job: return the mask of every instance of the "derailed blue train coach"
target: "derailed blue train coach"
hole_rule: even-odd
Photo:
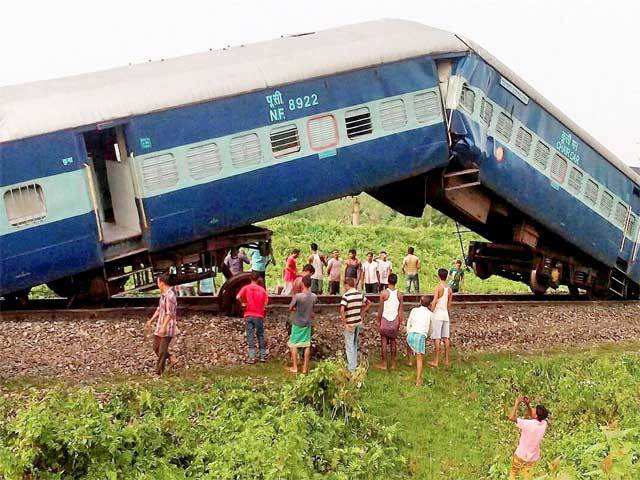
[[[268,233],[248,227],[251,223],[364,190],[405,214],[420,215],[427,202],[478,232],[491,242],[472,242],[467,259],[479,276],[500,275],[527,283],[536,292],[563,285],[601,295],[637,296],[637,182],[635,174],[505,67],[475,44],[448,32],[405,21],[383,20],[245,46],[62,79],[0,88],[0,288],[0,296],[24,297],[31,287],[45,282],[64,297],[82,293],[95,299],[121,292],[130,277],[137,289],[152,286],[152,272],[169,269],[209,276],[231,246],[268,240]]]

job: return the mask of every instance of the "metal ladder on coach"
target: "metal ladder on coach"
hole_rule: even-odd
[[[626,298],[627,290],[627,276],[625,272],[616,267],[611,270],[610,276],[609,287],[609,291],[617,296],[621,298]]]
[[[481,185],[479,177],[479,169],[475,168],[470,168],[468,169],[448,172],[443,175],[444,181],[444,188],[445,192],[453,191],[461,189],[469,188]]]

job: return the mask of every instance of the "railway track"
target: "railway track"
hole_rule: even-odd
[[[0,316],[5,319],[17,317],[27,317],[31,314],[84,314],[97,315],[109,313],[122,313],[145,310],[155,308],[159,299],[155,296],[123,296],[111,298],[108,302],[96,305],[88,305],[74,304],[65,298],[33,299],[27,304],[19,307],[0,305]],[[526,303],[533,304],[586,302],[590,301],[587,296],[577,298],[562,294],[539,296],[524,294],[460,294],[455,296],[454,304],[465,304]],[[178,305],[181,310],[192,312],[209,312],[214,313],[219,311],[219,297],[196,296],[178,297]],[[337,307],[340,301],[341,296],[320,295],[318,307],[322,308]],[[291,297],[274,295],[270,297],[270,308],[286,308],[290,301]],[[405,303],[411,304],[418,303],[420,295],[410,294],[404,294]],[[366,295],[371,301],[377,301],[378,295]]]

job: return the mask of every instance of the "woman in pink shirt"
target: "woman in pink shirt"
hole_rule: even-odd
[[[296,261],[300,253],[300,250],[296,248],[297,249],[293,249],[286,261],[285,266],[283,277],[285,284],[284,290],[282,292],[283,295],[291,295],[293,290],[293,283],[298,276],[297,265]]]
[[[517,479],[520,475],[525,479],[531,478],[531,470],[540,457],[540,445],[546,431],[548,412],[544,406],[538,404],[534,409],[530,404],[528,397],[519,396],[516,400],[508,419],[516,423],[521,432],[518,446],[513,456],[509,479],[513,480]],[[517,416],[519,408],[521,404],[525,404],[530,417],[529,419],[522,418]]]

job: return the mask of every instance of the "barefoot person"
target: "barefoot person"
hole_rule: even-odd
[[[531,471],[535,464],[540,459],[540,445],[547,429],[547,419],[549,414],[544,406],[538,405],[533,409],[528,398],[521,396],[516,399],[513,407],[508,417],[510,421],[514,422],[521,431],[519,442],[518,446],[512,458],[512,464],[509,476],[509,480],[515,480],[519,477],[527,480],[531,478]],[[521,404],[526,406],[526,412],[530,418],[527,419],[518,417],[518,411]]]
[[[154,334],[153,348],[157,357],[156,370],[156,374],[160,376],[164,373],[166,361],[172,356],[169,352],[169,346],[174,337],[178,334],[177,319],[177,303],[176,296],[170,285],[168,277],[163,275],[157,278],[157,284],[161,294],[159,301],[159,305],[152,317],[146,322],[149,329],[155,319],[156,323]]]
[[[381,361],[378,367],[385,370],[388,368],[387,361],[387,346],[389,346],[390,354],[390,368],[395,369],[397,365],[397,335],[403,319],[403,294],[396,289],[397,278],[397,274],[390,274],[388,280],[388,288],[380,294],[378,313],[378,322],[381,341]]]
[[[291,353],[292,367],[288,370],[293,373],[298,373],[298,348],[304,348],[302,374],[308,373],[311,353],[311,340],[313,313],[313,308],[317,301],[317,296],[310,291],[312,284],[312,280],[311,276],[306,276],[302,278],[302,292],[294,295],[289,306],[289,311],[294,312],[290,337],[288,343]]]
[[[410,294],[413,288],[416,294],[420,291],[419,279],[420,261],[418,257],[414,253],[414,247],[408,247],[406,256],[404,257],[402,265],[402,271],[405,275],[406,283],[406,290],[407,294]]]
[[[420,297],[420,306],[412,309],[407,320],[407,342],[416,358],[416,386],[421,386],[423,383],[423,363],[426,350],[426,343],[429,334],[432,314],[428,307],[430,302],[427,296]]]
[[[450,352],[450,327],[449,308],[452,298],[452,291],[446,282],[448,274],[447,270],[442,268],[438,270],[439,283],[435,290],[431,306],[433,312],[432,321],[432,333],[431,337],[434,341],[435,347],[434,360],[428,364],[432,367],[438,367],[439,363],[440,350],[441,340],[444,344],[445,356],[444,362],[447,367],[450,362],[449,358]]]
[[[359,336],[362,326],[363,321],[371,304],[364,294],[356,289],[356,279],[348,276],[345,280],[346,290],[342,297],[340,307],[340,318],[342,323],[347,361],[347,367],[350,372],[354,372],[357,367],[357,362],[359,346]]]
[[[266,361],[266,343],[264,337],[264,323],[266,308],[269,298],[265,288],[261,284],[261,276],[257,273],[252,271],[251,278],[251,283],[241,288],[236,297],[244,309],[244,318],[246,322],[246,330],[249,359],[249,363],[254,364],[256,354],[254,332],[258,342],[260,359],[261,363]]]

